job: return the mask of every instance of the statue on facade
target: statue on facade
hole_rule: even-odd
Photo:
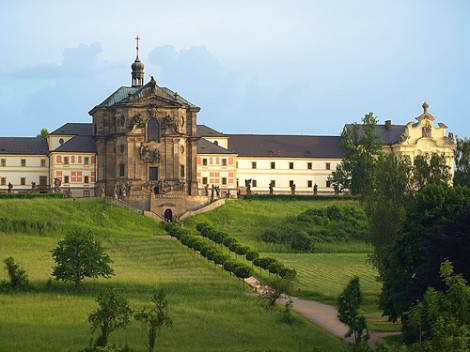
[[[247,194],[251,194],[251,185],[252,179],[245,179],[245,183],[246,191]]]
[[[209,186],[207,183],[204,187],[204,192],[205,196],[208,196],[209,194],[209,189],[208,191]]]
[[[114,193],[113,196],[114,194],[114,199],[118,199],[119,195],[119,186],[116,182],[114,185],[114,190],[113,188]]]
[[[106,188],[104,184],[101,186],[100,193],[100,195],[103,199],[106,195]]]
[[[426,121],[423,125],[422,130],[422,137],[431,137],[432,135],[432,128],[429,122],[430,121]]]
[[[136,113],[133,118],[131,122],[131,127],[132,129],[137,128],[144,128],[145,126],[145,122],[142,117],[140,113]]]
[[[36,183],[34,180],[32,183],[31,181],[31,191],[32,193],[36,193],[37,192],[37,188]]]
[[[314,195],[317,195],[318,191],[318,186],[316,183],[313,188]]]
[[[169,115],[167,115],[164,119],[162,123],[162,125],[163,129],[168,130],[170,130],[170,133],[177,133],[177,125],[173,117]]]
[[[9,182],[8,185],[8,193],[12,193],[13,186],[11,182]]]
[[[269,184],[269,193],[272,194],[273,194],[274,188],[274,183],[272,180]]]
[[[54,178],[54,189],[55,193],[60,193],[61,181],[59,178]]]
[[[123,199],[126,198],[127,194],[126,186],[127,185],[123,184],[121,186],[121,194]]]
[[[291,194],[294,195],[295,195],[295,191],[296,187],[295,183],[292,183],[290,187],[291,189]]]
[[[129,197],[130,195],[132,185],[128,180],[125,184],[125,188],[127,196]]]
[[[140,154],[141,160],[147,163],[156,163],[160,162],[160,152],[159,150],[155,148],[151,148],[148,144],[141,143],[140,152]]]

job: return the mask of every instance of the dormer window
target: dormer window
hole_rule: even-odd
[[[61,138],[59,140],[59,145],[63,146],[62,145],[64,144],[64,140],[65,139]]]

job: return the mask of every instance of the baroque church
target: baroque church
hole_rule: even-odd
[[[240,134],[225,134],[207,126],[197,124],[197,114],[201,109],[166,87],[160,87],[152,76],[148,83],[144,83],[144,65],[140,60],[137,36],[136,58],[132,65],[131,86],[122,86],[90,111],[93,123],[67,123],[50,133],[47,138],[25,137],[0,137],[0,192],[62,192],[68,197],[106,197],[109,201],[136,209],[162,220],[181,220],[191,212],[209,206],[217,206],[217,198],[233,198],[248,192],[282,194],[334,194],[334,189],[329,179],[344,155],[340,136]],[[417,155],[436,152],[443,154],[453,175],[454,139],[444,123],[435,123],[436,118],[429,113],[429,104],[423,103],[423,113],[405,125],[393,125],[390,119],[375,128],[384,143],[384,151],[409,156],[412,162]]]
[[[176,93],[167,88],[158,86],[156,81],[152,76],[149,83],[144,84],[144,65],[139,58],[137,45],[137,55],[132,67],[132,86],[119,88],[100,104],[94,107],[89,113],[92,117],[93,132],[97,153],[97,171],[96,188],[108,197],[118,194],[143,209],[154,209],[160,205],[167,203],[181,212],[184,208],[191,208],[190,204],[193,199],[196,203],[208,201],[200,198],[194,199],[198,195],[197,172],[196,164],[197,156],[197,114],[200,108],[181,97]],[[155,197],[149,197],[150,193]]]

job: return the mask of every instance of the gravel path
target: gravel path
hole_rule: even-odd
[[[336,336],[341,338],[350,343],[355,342],[352,337],[345,338],[344,336],[347,332],[348,328],[345,324],[341,323],[337,317],[338,313],[336,308],[332,306],[315,301],[301,299],[293,297],[290,297],[293,302],[293,310],[302,315],[317,325]],[[370,332],[369,346],[374,347],[377,341],[385,337],[399,334],[398,332],[378,333]],[[255,288],[258,293],[262,290],[262,286],[256,278],[251,277],[245,280],[245,281]],[[288,299],[285,297],[281,299],[280,303],[283,303]]]

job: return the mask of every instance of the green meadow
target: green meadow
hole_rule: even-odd
[[[12,255],[19,265],[27,271],[30,283],[30,290],[18,292],[0,291],[0,351],[79,351],[87,346],[91,337],[90,326],[87,320],[88,314],[97,308],[95,300],[98,291],[110,286],[121,291],[128,297],[131,307],[136,311],[149,304],[153,288],[164,288],[168,294],[170,314],[173,320],[173,329],[163,329],[157,340],[157,351],[350,351],[348,345],[298,316],[292,326],[281,322],[279,309],[266,310],[259,298],[245,291],[240,281],[207,261],[198,254],[165,235],[161,225],[151,219],[105,204],[103,200],[86,199],[76,200],[40,199],[22,200],[0,200],[0,260]],[[85,280],[80,291],[73,291],[73,285],[51,280],[53,261],[50,252],[69,228],[80,227],[92,231],[103,243],[114,262],[115,276],[109,280]],[[110,335],[110,345],[129,345],[133,351],[145,351],[146,330],[133,319],[127,328]],[[230,202],[218,211],[236,206],[234,212],[240,214],[244,202]],[[250,234],[242,231],[233,235],[251,244]],[[292,212],[297,212],[302,203],[288,205]],[[225,223],[216,210],[214,221],[220,221],[221,228]],[[0,280],[7,280],[6,270],[0,270]],[[256,218],[256,212],[249,215]]]
[[[298,276],[297,288],[295,295],[304,298],[317,300],[329,304],[336,305],[338,296],[354,276],[359,276],[364,298],[363,309],[371,331],[381,332],[401,330],[399,324],[390,323],[382,316],[377,304],[380,291],[380,283],[376,281],[377,273],[368,261],[368,255],[372,253],[372,247],[364,241],[357,240],[321,242],[315,243],[315,250],[311,253],[297,253],[282,245],[261,242],[259,237],[264,229],[281,225],[285,219],[294,217],[310,208],[325,208],[332,205],[360,207],[359,202],[351,200],[310,201],[292,201],[281,199],[279,200],[268,200],[227,201],[225,205],[211,212],[202,214],[186,220],[185,227],[191,229],[201,222],[206,222],[218,229],[235,237],[243,244],[249,246],[253,249],[259,251],[261,255],[276,258],[289,267],[296,269]],[[267,272],[256,269],[256,275],[262,278],[268,276]]]

